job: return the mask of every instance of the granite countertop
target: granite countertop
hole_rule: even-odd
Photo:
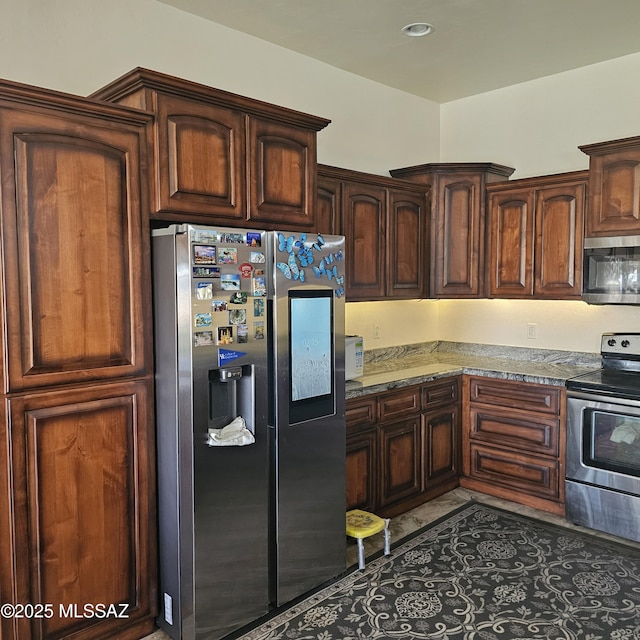
[[[488,345],[476,345],[441,342],[395,347],[365,353],[364,376],[346,383],[346,399],[426,382],[445,377],[463,374],[468,374],[534,383],[563,386],[569,378],[600,368],[600,354],[567,352]]]

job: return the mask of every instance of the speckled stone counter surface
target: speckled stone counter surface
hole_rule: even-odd
[[[460,374],[468,374],[558,386],[564,386],[567,379],[600,367],[600,353],[578,353],[574,352],[437,341],[433,342],[366,351],[364,355],[364,376],[346,383],[346,399]]]

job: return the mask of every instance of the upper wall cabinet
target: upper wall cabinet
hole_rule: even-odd
[[[329,120],[268,104],[160,73],[137,68],[96,92],[92,97],[154,112],[156,116],[153,146],[153,165],[150,169],[152,217],[158,219],[297,230],[316,230],[314,210],[316,185],[316,133],[329,124]]]
[[[390,171],[392,176],[418,182],[431,188],[431,271],[430,296],[437,298],[477,298],[483,296],[485,209],[485,185],[497,181],[503,181],[513,173],[514,169],[490,163],[442,163],[421,165]]]
[[[589,200],[587,210],[585,237],[602,237],[640,234],[640,137],[623,139],[583,146],[579,149],[590,156],[589,181]]]
[[[488,204],[487,296],[492,297],[521,298],[528,297],[568,299],[581,297],[583,219],[589,172],[583,171],[497,183],[487,186]]]
[[[148,334],[148,256],[146,210],[143,170],[150,115],[109,105],[96,105],[88,101],[75,103],[51,93],[51,99],[34,89],[22,95],[10,84],[0,96],[0,174],[3,178],[1,191],[5,336],[8,342],[3,350],[8,373],[4,388],[12,392],[49,385],[83,383],[92,380],[144,375],[151,366],[151,344]],[[10,100],[24,100],[17,108]]]
[[[320,232],[343,234],[346,239],[346,297],[348,301],[396,298],[414,299],[427,297],[428,271],[428,234],[427,188],[387,177],[320,165],[318,171],[317,212]]]

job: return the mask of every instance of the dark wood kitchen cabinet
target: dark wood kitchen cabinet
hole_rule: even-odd
[[[421,491],[420,460],[420,415],[380,425],[379,429],[380,441],[380,478],[379,505],[382,510],[403,500],[407,500],[419,495]]]
[[[0,416],[0,598],[4,604],[52,604],[52,616],[37,618],[0,618],[0,635],[4,640],[137,638],[152,631],[157,607],[153,387],[149,247],[143,172],[151,116],[144,113],[4,81],[0,83],[0,157],[2,228],[2,370],[2,412]],[[61,616],[60,607],[100,604],[125,607],[127,618]]]
[[[491,297],[526,298],[580,299],[582,286],[582,244],[588,173],[583,171],[495,183],[487,186],[488,210],[487,295]]]
[[[421,403],[419,387],[411,387],[377,395],[380,441],[380,479],[379,504],[382,509],[400,500],[412,498],[421,492],[421,443],[420,420]]]
[[[460,431],[459,379],[454,377],[348,400],[346,412],[347,418],[347,509],[359,508],[390,516],[398,515],[457,486],[461,464]]]
[[[460,378],[445,378],[422,386],[422,428],[423,448],[422,463],[423,487],[427,490],[434,487],[457,487],[461,468]]]
[[[377,507],[377,455],[378,434],[376,429],[370,429],[356,434],[351,434],[347,437],[346,452],[347,459],[346,496],[347,510],[358,509],[374,512]]]
[[[463,376],[463,401],[464,411],[462,443],[463,451],[463,474],[461,485],[470,489],[562,515],[564,511],[565,403],[564,387],[472,376]]]
[[[585,237],[592,238],[613,236],[640,235],[640,137],[628,138],[581,146],[578,148],[589,156],[589,196],[585,229]]]
[[[389,171],[391,176],[423,184],[431,190],[431,216],[430,239],[431,262],[430,277],[430,298],[482,298],[484,293],[485,222],[485,186],[495,181],[503,181],[513,173],[514,169],[491,163],[433,163]]]
[[[319,164],[318,178],[317,209],[321,227],[325,232],[344,235],[346,239],[347,270],[346,275],[346,301],[423,298],[427,296],[428,272],[428,242],[427,193],[425,189],[399,180]]]
[[[137,68],[94,93],[92,97],[151,111],[156,115],[149,178],[151,189],[151,216],[158,219],[306,231],[315,231],[316,157],[316,133],[329,124],[329,120],[258,101],[150,70]]]
[[[346,510],[361,509],[374,512],[377,507],[378,461],[377,399],[374,395],[351,399],[347,401],[345,410],[347,425],[346,450]]]

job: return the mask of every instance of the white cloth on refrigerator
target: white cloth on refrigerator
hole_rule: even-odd
[[[246,426],[245,419],[239,416],[230,423],[221,429],[208,428],[208,435],[207,444],[210,446],[242,446],[252,444],[256,441],[252,432]]]

